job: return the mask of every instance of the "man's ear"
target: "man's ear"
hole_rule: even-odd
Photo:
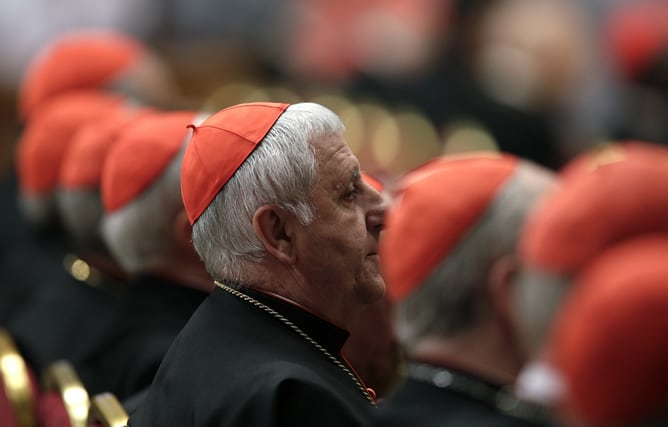
[[[293,238],[291,225],[294,218],[287,212],[281,208],[275,205],[264,205],[256,210],[252,220],[253,226],[256,234],[264,246],[267,252],[281,262],[287,264],[292,264],[295,260],[295,242]]]
[[[511,255],[505,255],[493,262],[488,277],[488,289],[493,309],[496,314],[501,316],[505,321],[511,321],[514,316],[514,303],[513,299],[514,287],[514,279],[518,269],[516,258]]]

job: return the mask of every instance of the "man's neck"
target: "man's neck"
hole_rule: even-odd
[[[504,340],[494,332],[495,328],[487,326],[478,328],[447,338],[432,337],[423,339],[415,345],[411,352],[411,357],[415,359],[458,369],[462,371],[500,385],[513,384],[522,364],[512,345]]]
[[[349,330],[349,324],[361,307],[354,304],[350,304],[343,300],[344,293],[338,292],[330,297],[318,291],[317,284],[309,284],[299,276],[290,271],[272,272],[260,272],[256,270],[250,279],[245,284],[259,290],[277,295],[290,301],[332,324],[344,330]]]

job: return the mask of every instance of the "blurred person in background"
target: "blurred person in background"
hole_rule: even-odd
[[[102,204],[100,196],[100,183],[103,163],[109,149],[115,142],[119,130],[143,112],[132,107],[121,106],[107,117],[92,121],[76,132],[62,159],[55,195],[64,230],[72,249],[62,260],[61,273],[67,272],[69,280],[60,283],[58,275],[51,274],[41,278],[44,283],[30,300],[9,322],[8,328],[29,364],[39,371],[50,363],[60,359],[67,359],[77,370],[85,355],[104,342],[104,332],[115,319],[116,311],[126,290],[126,275],[112,256],[102,240],[100,228],[102,216]],[[79,371],[85,386],[93,385],[97,379]],[[48,334],[43,326],[48,324]]]
[[[101,181],[104,163],[107,155],[124,131],[134,123],[147,115],[157,113],[155,109],[143,108],[132,105],[124,105],[110,115],[83,126],[76,133],[71,144],[66,153],[59,175],[59,183],[56,198],[62,224],[72,239],[75,248],[80,250],[86,259],[90,259],[93,264],[104,265],[110,254],[101,234],[101,224],[104,212],[101,194]],[[114,260],[111,270],[122,271]],[[98,253],[105,255],[104,259],[96,263]]]
[[[437,128],[442,137],[445,153],[456,151],[451,137],[461,128],[481,129],[487,142],[502,151],[511,153],[555,169],[577,153],[608,137],[619,113],[615,105],[617,91],[598,41],[599,28],[582,2],[553,0],[433,1],[414,1],[368,2],[362,7],[354,2],[306,2],[294,0],[296,10],[293,29],[287,36],[289,50],[297,57],[281,68],[288,77],[341,88],[356,99],[374,98],[391,107],[415,106]],[[468,150],[478,148],[472,142]]]
[[[50,43],[33,59],[22,80],[18,98],[18,108],[22,120],[29,122],[32,115],[59,96],[81,90],[97,90],[121,94],[144,104],[159,107],[167,107],[176,95],[176,91],[171,72],[165,63],[142,42],[123,33],[101,29],[95,30],[91,29],[64,33]]]
[[[24,135],[18,142],[17,162],[29,162],[31,156],[56,156],[53,166],[46,172],[34,172],[28,167],[20,166],[19,184],[22,189],[23,206],[32,223],[42,224],[39,216],[54,208],[50,190],[53,185],[45,182],[37,182],[34,176],[45,175],[42,181],[55,181],[60,163],[58,156],[62,156],[62,147],[67,145],[74,130],[87,120],[103,114],[103,104],[112,104],[120,101],[149,104],[170,99],[174,91],[170,81],[168,70],[144,44],[130,37],[117,32],[101,30],[90,30],[64,34],[52,42],[33,59],[22,80],[18,98],[18,106],[21,117],[26,123]],[[45,137],[45,128],[51,128],[50,121],[57,121],[60,127],[57,134],[59,138],[55,148],[48,149],[33,148]],[[94,101],[98,107],[88,110],[70,108],[68,97],[98,99]],[[37,122],[31,127],[32,118]]]
[[[127,34],[139,40],[147,40],[154,34],[160,13],[158,2],[151,0],[111,0],[102,5],[96,5],[80,0],[65,0],[55,5],[45,0],[28,0],[24,1],[10,0],[0,4],[0,39],[2,43],[0,55],[3,59],[0,69],[0,85],[16,88],[33,60],[47,45],[65,33],[73,31],[86,30],[93,28],[102,28]],[[29,28],[21,24],[29,21],[33,24]]]
[[[115,321],[105,333],[106,341],[83,362],[84,367],[97,375],[97,384],[107,386],[91,392],[111,391],[122,401],[149,386],[158,367],[171,342],[196,308],[213,288],[211,280],[190,242],[191,231],[181,197],[179,176],[184,149],[190,137],[189,124],[200,121],[207,114],[199,115],[192,110],[147,114],[137,119],[122,132],[106,158],[102,176],[102,196],[105,212],[102,222],[103,239],[122,267],[130,276],[127,293]]]
[[[363,380],[366,385],[373,390],[379,403],[388,397],[404,379],[404,365],[403,353],[395,334],[393,321],[395,312],[393,302],[386,295],[382,300],[366,306],[356,315],[347,328],[351,334],[341,350],[343,355]]]
[[[283,62],[278,65],[289,75],[323,84],[345,87],[355,80],[360,73],[398,80],[413,77],[423,71],[432,59],[433,51],[441,46],[437,38],[450,23],[452,1],[413,0],[369,1],[362,4],[353,0],[345,0],[334,2],[314,2],[299,0],[292,0],[290,4],[293,15],[291,31],[287,31],[286,42],[294,55],[290,62]]]
[[[542,383],[551,381],[549,373],[543,370],[544,345],[564,301],[573,291],[577,277],[591,260],[610,247],[626,240],[647,234],[665,231],[667,226],[665,215],[668,203],[665,187],[668,180],[668,151],[662,147],[648,144],[637,143],[629,145],[619,144],[599,151],[583,153],[563,168],[560,188],[548,195],[531,215],[521,233],[518,261],[520,266],[515,282],[514,306],[522,344],[533,360],[520,375],[517,392],[524,397],[541,401],[550,397],[542,395]]]
[[[70,380],[78,382],[82,360],[89,351],[104,342],[104,331],[115,318],[116,312],[125,287],[123,273],[104,246],[100,244],[99,222],[100,200],[96,197],[106,146],[114,141],[101,124],[108,118],[104,117],[88,124],[94,132],[74,132],[71,144],[62,144],[55,131],[53,141],[46,139],[36,142],[34,149],[41,148],[48,151],[52,141],[57,148],[48,155],[30,157],[28,164],[36,171],[45,171],[46,178],[50,178],[54,163],[60,161],[55,192],[58,200],[58,212],[49,212],[53,216],[59,213],[70,220],[72,227],[53,226],[49,235],[40,234],[41,239],[15,242],[11,252],[22,264],[14,265],[17,281],[3,286],[23,286],[28,298],[24,305],[17,299],[8,301],[15,309],[15,314],[6,322],[6,329],[26,365],[27,370],[43,380],[51,375],[51,365],[64,360],[75,369]],[[65,408],[59,395],[44,390],[44,394],[33,396],[39,419],[51,422]],[[132,113],[121,105],[109,113],[110,117]],[[84,99],[79,99],[81,109],[96,108]],[[96,379],[82,375],[84,388]],[[88,201],[85,205],[72,201],[81,197]],[[57,218],[43,218],[55,223]],[[57,156],[58,150],[65,150],[64,154]],[[34,180],[44,183],[43,176]],[[69,196],[61,198],[64,191]],[[71,98],[69,107],[74,108]]]
[[[665,358],[667,341],[665,335],[668,310],[668,265],[664,262],[668,254],[668,238],[664,231],[626,240],[606,250],[587,263],[573,283],[574,288],[555,320],[555,326],[547,341],[546,362],[555,381],[543,383],[543,394],[552,396],[549,402],[562,427],[623,427],[658,426],[667,424],[668,392]]]
[[[74,132],[87,121],[109,114],[108,107],[114,108],[117,104],[135,102],[140,103],[170,96],[171,85],[167,84],[167,70],[143,44],[120,33],[90,30],[64,35],[52,43],[33,60],[23,79],[18,100],[19,111],[27,126],[18,144],[17,160],[19,169],[19,184],[21,188],[21,206],[32,223],[42,227],[49,226],[42,217],[53,217],[49,214],[54,210],[53,190],[63,154]],[[33,170],[30,163],[40,156],[54,156],[52,164],[47,170]],[[53,139],[54,134],[59,138],[48,145],[44,140]],[[89,102],[88,108],[77,107],[81,102]],[[121,89],[133,88],[125,94]]]
[[[57,207],[55,197],[58,184],[58,178],[65,155],[79,129],[90,123],[101,120],[113,114],[128,101],[124,98],[117,95],[96,91],[78,91],[57,98],[42,109],[38,117],[28,125],[18,142],[17,159],[17,169],[19,189],[19,206],[32,227],[46,233],[52,230],[57,230],[62,226],[57,214]]]
[[[60,170],[66,153],[78,129],[83,125],[111,114],[123,105],[123,99],[117,96],[87,92],[62,98],[50,105],[48,110],[24,132],[18,143],[17,175],[18,179],[18,200],[13,201],[11,205],[21,207],[19,221],[2,225],[9,235],[7,240],[3,241],[2,274],[3,280],[0,289],[5,297],[1,299],[3,306],[1,313],[6,322],[21,307],[44,286],[52,286],[62,277],[68,277],[63,268],[63,261],[71,247],[63,230],[55,200]]]
[[[14,145],[21,129],[21,125],[16,108],[19,86],[32,61],[51,43],[63,34],[71,31],[103,28],[127,34],[140,40],[147,40],[154,31],[156,20],[159,16],[159,6],[155,0],[111,0],[102,4],[94,4],[80,0],[65,0],[57,3],[41,0],[7,0],[0,3],[0,112],[0,183],[5,184],[5,177],[11,180]],[[15,202],[15,198],[7,197],[6,207]],[[27,21],[32,25],[26,26]]]
[[[280,426],[321,425],[365,426],[374,407],[373,394],[339,352],[349,335],[346,330],[364,306],[381,300],[385,287],[378,266],[377,249],[386,205],[381,195],[363,180],[358,162],[343,138],[344,127],[337,115],[319,104],[247,103],[223,109],[196,127],[184,159],[181,177],[183,199],[193,228],[193,242],[217,286],[177,337],[164,360],[142,405],[130,418],[129,425],[146,427],[170,424],[189,426],[275,425]]]
[[[171,93],[168,86],[163,87],[165,70],[163,66],[156,66],[157,62],[145,46],[125,35],[113,31],[89,30],[65,35],[52,43],[34,58],[25,74],[20,91],[18,103],[24,120],[31,114],[35,115],[28,123],[17,145],[16,178],[12,169],[3,181],[0,196],[6,203],[2,225],[2,292],[6,293],[0,313],[2,318],[11,318],[11,312],[30,296],[33,287],[49,275],[49,263],[60,263],[66,249],[58,236],[59,220],[55,202],[55,188],[63,156],[77,129],[88,121],[97,119],[108,114],[119,105],[129,101],[126,97],[112,91],[108,86],[112,84],[142,88],[135,95],[151,93],[148,99],[166,98]],[[40,260],[41,255],[52,260]],[[41,232],[40,236],[34,235],[37,230]],[[146,80],[155,82],[147,85]]]
[[[540,409],[515,397],[510,389],[526,359],[513,324],[512,301],[515,247],[521,226],[537,200],[555,186],[555,176],[549,170],[507,154],[477,152],[467,155],[438,158],[408,173],[399,181],[380,248],[381,261],[390,296],[397,304],[397,331],[408,357],[408,381],[380,408],[375,425],[391,426],[418,425],[532,426],[545,425],[546,420]]]
[[[619,92],[611,68],[600,42],[600,27],[597,23],[597,17],[591,15],[587,1],[559,0],[502,0],[485,11],[478,23],[479,28],[474,30],[471,60],[472,70],[482,91],[497,103],[519,110],[544,115],[555,141],[553,166],[560,166],[579,153],[610,137],[611,129],[618,117]]]
[[[668,19],[668,4],[661,0],[637,0],[632,2],[620,2],[610,9],[601,32],[605,50],[610,62],[614,65],[621,88],[621,98],[618,104],[621,112],[614,128],[614,137],[618,139],[637,139],[659,143],[668,144],[668,122],[664,119],[668,114],[668,34],[665,23]]]
[[[413,104],[430,120],[442,135],[446,152],[449,137],[454,128],[468,123],[483,130],[495,148],[529,159],[539,164],[554,168],[560,163],[556,134],[550,125],[549,96],[560,92],[559,88],[552,90],[550,85],[565,84],[561,79],[540,75],[553,69],[543,64],[546,54],[526,41],[541,38],[552,42],[550,33],[544,37],[534,31],[541,26],[524,25],[525,16],[539,10],[531,20],[544,19],[539,7],[534,7],[529,13],[522,15],[522,5],[536,2],[525,2],[518,6],[514,0],[485,1],[459,1],[439,3],[440,8],[431,3],[431,14],[446,16],[438,31],[432,34],[430,55],[422,67],[412,72],[398,75],[363,72],[350,87],[349,92],[355,96],[375,96],[388,105]],[[549,15],[549,20],[562,19],[555,13]],[[498,49],[511,53],[493,55]],[[501,57],[505,62],[487,60]],[[501,87],[507,92],[492,91]],[[515,24],[516,19],[523,22],[519,25]],[[515,97],[503,96],[509,93]]]

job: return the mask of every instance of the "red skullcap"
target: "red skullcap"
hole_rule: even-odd
[[[54,190],[57,185],[61,166],[66,152],[76,132],[83,126],[91,122],[99,120],[114,114],[124,101],[123,97],[97,92],[79,92],[60,97],[42,110],[28,126],[18,142],[17,155],[18,175],[21,191],[28,193],[44,193]]]
[[[95,121],[84,126],[76,133],[66,154],[60,172],[59,185],[63,188],[72,190],[77,189],[99,189],[104,161],[110,148],[117,140],[122,131],[143,115],[149,114],[153,110],[128,108],[122,108],[115,114],[110,117]]]
[[[573,174],[571,178],[563,181],[560,188],[546,197],[529,218],[520,237],[519,248],[520,257],[524,263],[552,274],[567,275],[574,273],[604,249],[624,239],[650,232],[668,229],[668,151],[657,150],[655,156],[629,156],[623,161],[608,164],[589,173]]]
[[[59,95],[75,90],[100,89],[133,65],[145,51],[144,47],[137,41],[127,36],[111,31],[83,31],[65,35],[48,46],[31,64],[23,79],[19,93],[19,109],[22,120],[26,120],[47,101]]]
[[[668,359],[668,246],[668,235],[657,234],[627,241],[603,253],[588,266],[577,280],[575,288],[556,320],[553,336],[548,351],[553,363],[565,384],[565,395],[560,408],[565,413],[582,419],[592,426],[633,425],[639,421],[647,421],[664,410],[668,404],[668,372],[665,364]]]
[[[194,111],[175,112],[150,114],[140,117],[127,129],[121,133],[118,140],[111,148],[104,163],[101,186],[103,206],[107,213],[111,213],[126,206],[138,197],[154,182],[163,174],[167,167],[184,145],[189,132],[188,126],[196,115]]]
[[[458,244],[474,226],[491,204],[504,184],[514,173],[518,164],[518,159],[508,155],[476,153],[472,155],[443,157],[425,164],[406,175],[400,182],[397,198],[387,214],[386,227],[380,242],[380,257],[389,295],[395,301],[407,297]]]
[[[199,126],[193,126],[194,130],[192,139],[186,150],[181,171],[181,184],[182,196],[191,226],[206,209],[214,198],[264,138],[289,105],[282,103],[265,103],[257,102],[236,105],[222,110],[207,119]]]
[[[606,29],[609,46],[614,59],[618,62],[620,67],[627,77],[636,78],[646,70],[668,45],[668,4],[663,0],[648,0],[643,1],[623,3],[612,12]]]

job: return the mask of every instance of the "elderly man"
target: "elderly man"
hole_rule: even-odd
[[[525,402],[521,402],[508,390],[526,359],[518,344],[511,311],[514,250],[521,225],[538,198],[555,184],[552,172],[512,156],[493,153],[476,153],[472,155],[445,157],[430,162],[403,177],[387,220],[387,230],[381,243],[380,254],[390,296],[398,303],[398,334],[408,353],[408,381],[378,413],[377,425],[388,426],[533,426],[542,424],[541,410]]]
[[[668,193],[665,188],[668,177],[668,151],[663,147],[641,143],[612,145],[600,151],[584,153],[565,166],[561,173],[563,185],[545,199],[528,220],[521,234],[518,246],[518,257],[521,267],[516,278],[515,305],[524,348],[538,358],[543,350],[543,345],[564,299],[572,290],[572,283],[587,263],[609,247],[627,239],[654,232],[665,232],[668,228],[665,212],[668,208]],[[530,382],[525,382],[523,374],[520,389],[531,388]]]
[[[1,231],[0,268],[1,281],[0,292],[0,321],[6,324],[45,286],[53,287],[54,283],[69,283],[71,278],[63,276],[63,259],[69,250],[67,238],[63,233],[56,200],[60,171],[68,150],[78,130],[87,124],[95,123],[123,108],[125,100],[118,96],[95,92],[87,92],[60,97],[41,110],[40,118],[27,127],[17,144],[17,176],[19,209],[17,209],[18,221]],[[12,211],[14,206],[8,206],[7,210]]]
[[[120,297],[126,291],[125,275],[104,245],[99,228],[102,216],[102,205],[99,192],[102,166],[109,148],[116,142],[116,133],[139,113],[137,109],[120,107],[109,117],[93,121],[75,133],[63,155],[54,192],[64,230],[72,242],[74,253],[69,253],[62,259],[57,259],[61,274],[52,273],[41,278],[42,285],[28,303],[8,323],[8,327],[29,363],[38,370],[56,360],[65,358],[77,368],[83,357],[105,340],[104,331],[113,321]],[[83,375],[86,386],[98,378]],[[42,163],[32,163],[33,168],[45,168]],[[49,324],[49,333],[44,335],[44,327]],[[67,280],[61,277],[67,270]],[[49,158],[44,156],[43,161],[49,163]]]
[[[339,352],[348,335],[345,328],[359,310],[382,297],[385,289],[378,262],[378,242],[386,206],[380,194],[362,180],[359,164],[343,137],[344,127],[336,114],[317,104],[254,103],[237,105],[218,112],[196,128],[185,155],[182,170],[182,195],[193,229],[193,242],[218,287],[203,303],[173,343],[156,376],[142,407],[130,417],[129,425],[146,427],[168,425],[191,426],[359,426],[365,424],[374,405],[374,397]]]
[[[40,111],[54,100],[65,95],[83,91],[101,91],[122,94],[150,105],[163,105],[171,103],[176,94],[172,75],[167,65],[139,40],[127,34],[111,30],[97,29],[88,29],[66,32],[56,38],[38,53],[31,62],[23,77],[18,95],[18,114],[23,121],[30,123],[34,117],[39,120]]]
[[[149,386],[171,342],[214,285],[190,242],[191,231],[180,195],[180,172],[184,143],[190,139],[188,124],[201,119],[195,111],[175,111],[147,114],[137,119],[118,136],[118,141],[110,148],[103,166],[101,192],[105,212],[102,221],[102,232],[104,240],[119,263],[131,276],[127,294],[113,327],[108,330],[107,341],[85,360],[84,367],[98,375],[97,385],[106,385],[106,390],[114,392],[119,399],[125,399]],[[91,389],[95,393],[105,389]]]
[[[534,360],[524,369],[517,381],[517,393],[529,399],[548,402],[554,398],[552,385],[556,380],[546,362],[545,345],[563,304],[578,287],[578,278],[590,262],[609,249],[627,240],[653,233],[666,233],[668,223],[665,213],[668,209],[668,193],[665,186],[668,181],[668,150],[660,146],[637,142],[630,144],[614,144],[599,150],[584,153],[573,160],[562,171],[561,187],[544,199],[526,223],[518,244],[518,258],[521,267],[515,281],[515,307],[523,345]]]

